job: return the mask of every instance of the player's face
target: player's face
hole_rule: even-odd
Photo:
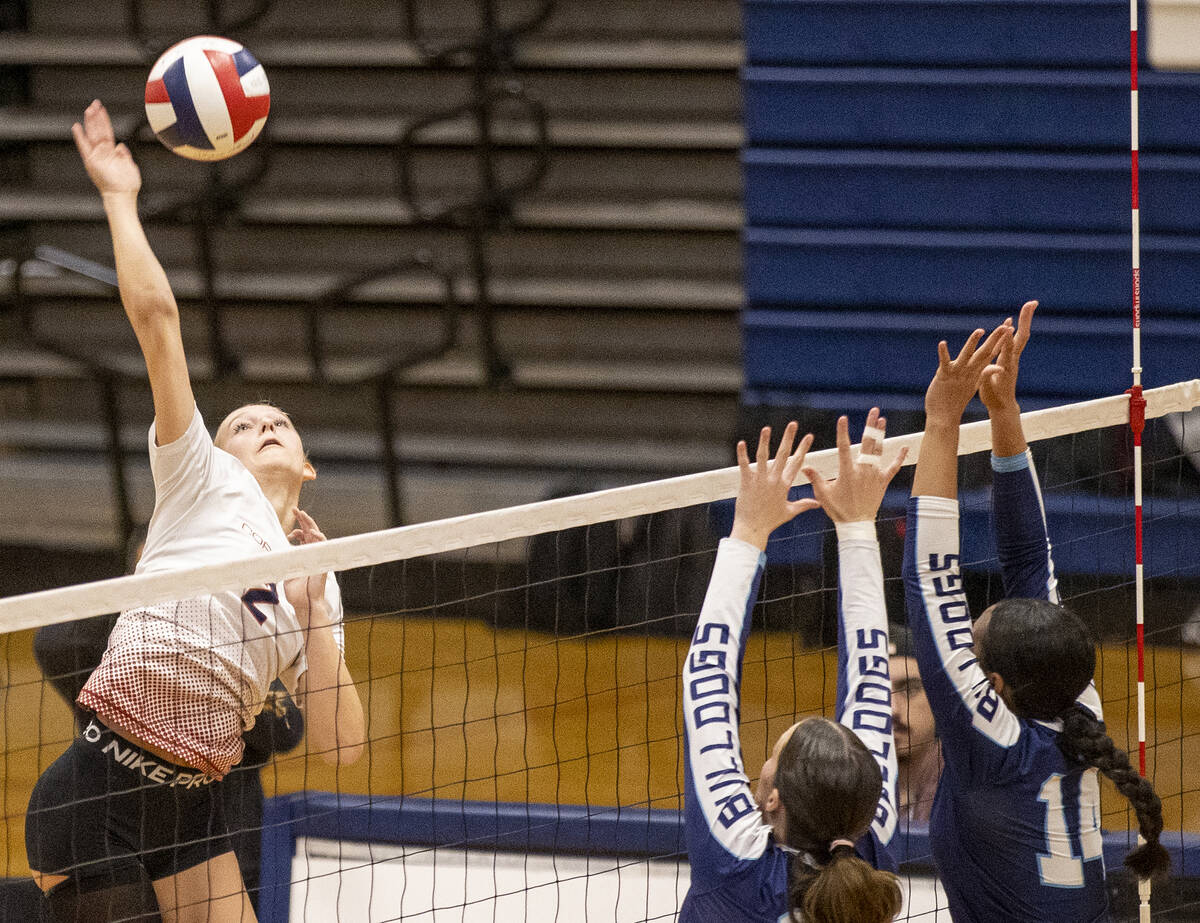
[[[913,750],[932,742],[936,734],[935,721],[914,658],[905,656],[892,656],[889,661],[892,689],[893,728],[897,758],[902,761],[911,757]]]
[[[313,468],[307,462],[301,440],[287,414],[275,407],[255,404],[239,408],[226,417],[218,429],[215,441],[216,445],[238,458],[255,477],[280,474],[291,475],[303,480],[309,480]]]
[[[786,729],[774,745],[771,755],[763,764],[755,791],[756,803],[762,808],[768,796],[775,787],[775,779],[779,755],[800,723],[797,723]]]

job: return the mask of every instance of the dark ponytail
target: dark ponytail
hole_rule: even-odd
[[[786,825],[785,844],[796,851],[789,882],[789,908],[794,920],[800,912],[805,923],[889,923],[901,909],[901,895],[898,880],[893,874],[878,871],[855,855],[853,845],[846,845],[866,832],[874,816],[882,791],[882,775],[878,763],[860,739],[843,725],[824,718],[809,718],[798,725],[779,754],[774,782],[784,810]]]
[[[800,919],[807,923],[885,923],[894,919],[902,909],[902,894],[896,875],[876,869],[856,855],[852,846],[838,844],[823,864],[813,865],[813,857],[799,854],[793,859],[791,880],[789,884],[789,905],[794,919]],[[803,917],[795,916],[798,909]]]
[[[1170,856],[1159,840],[1163,825],[1161,801],[1151,783],[1134,770],[1125,751],[1119,749],[1107,734],[1105,725],[1084,708],[1074,705],[1063,714],[1063,729],[1058,738],[1058,746],[1068,759],[1097,769],[1113,781],[1118,790],[1129,800],[1136,813],[1142,838],[1146,841],[1127,855],[1124,864],[1142,879],[1164,877],[1170,868]]]

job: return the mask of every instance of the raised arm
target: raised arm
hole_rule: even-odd
[[[104,106],[96,99],[85,111],[83,122],[72,125],[72,133],[86,171],[100,193],[110,229],[122,303],[138,341],[147,367],[155,411],[155,433],[158,446],[173,442],[184,434],[196,409],[182,341],[177,306],[164,271],[149,244],[137,213],[137,198],[141,184],[140,172],[125,144],[116,144],[110,118]]]
[[[877,407],[870,409],[857,458],[851,452],[847,417],[840,417],[837,428],[838,472],[836,480],[828,482],[814,469],[805,469],[817,500],[834,523],[838,536],[839,571],[838,676],[836,718],[862,740],[880,764],[884,787],[871,831],[876,843],[859,843],[859,853],[875,866],[894,870],[895,861],[883,854],[894,835],[897,816],[895,791],[897,767],[892,725],[891,686],[889,673],[887,619],[881,559],[875,520],[886,489],[902,465],[908,449],[902,449],[885,468],[881,463],[886,424]]]
[[[762,855],[768,843],[770,828],[765,825],[743,766],[738,726],[742,653],[751,623],[750,615],[765,562],[764,552],[770,532],[802,511],[817,507],[814,500],[789,501],[788,493],[813,437],[806,436],[790,456],[797,424],[790,423],[773,460],[768,454],[770,429],[761,432],[755,467],[751,468],[744,442],[737,445],[741,479],[731,536],[721,541],[712,575],[683,669],[683,708],[686,764],[685,803],[687,843],[694,881],[727,877]]]
[[[1005,342],[996,361],[984,370],[979,389],[980,396],[988,411],[992,437],[991,466],[994,472],[992,498],[995,539],[1006,597],[1037,598],[1059,602],[1041,495],[1023,430],[1016,390],[1020,357],[1030,337],[1031,321],[1038,302],[1030,301],[1022,307],[1015,335]]]
[[[1060,599],[1040,486],[1023,430],[1020,406],[1016,395],[1020,358],[1030,338],[1032,321],[1038,302],[1031,301],[1022,305],[1014,336],[1003,344],[996,361],[984,370],[979,387],[980,398],[988,410],[992,439],[991,466],[993,470],[992,506],[994,535],[1006,598],[1034,598],[1060,603]],[[1103,707],[1093,682],[1078,699],[1099,718]]]
[[[957,449],[960,418],[978,387],[984,369],[1013,336],[1012,326],[1002,325],[981,344],[983,330],[975,330],[956,359],[951,360],[946,342],[939,343],[939,367],[926,393],[926,424],[909,505],[903,567],[908,615],[921,677],[945,747],[946,764],[956,771],[971,770],[976,742],[1004,749],[1014,744],[1020,734],[1017,720],[990,687],[974,656],[971,620],[960,574],[957,489]]]
[[[988,412],[991,430],[993,457],[1011,457],[1024,453],[1028,448],[1023,431],[1020,408],[1016,395],[1020,358],[1030,338],[1032,319],[1039,302],[1029,301],[1022,306],[1016,330],[1011,337],[1005,337],[995,361],[984,368],[979,385],[979,395]],[[1011,327],[1011,317],[1006,319],[1005,326]]]

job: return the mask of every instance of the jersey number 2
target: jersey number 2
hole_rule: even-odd
[[[276,605],[280,602],[276,583],[271,583],[264,587],[252,588],[244,593],[241,598],[243,603],[257,622],[261,625],[267,621],[268,615],[259,608],[260,604]]]
[[[1039,801],[1046,804],[1045,838],[1050,852],[1037,854],[1041,883],[1054,887],[1078,888],[1084,885],[1083,862],[1102,857],[1102,837],[1099,827],[1100,794],[1097,771],[1092,768],[1081,775],[1078,803],[1080,856],[1076,856],[1067,824],[1066,807],[1063,802],[1061,773],[1050,774],[1039,791]]]

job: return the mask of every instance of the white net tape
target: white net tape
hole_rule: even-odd
[[[0,599],[0,632],[9,632],[143,606],[311,574],[369,566],[716,501],[736,496],[739,469],[732,467],[465,516],[351,536],[177,572],[130,576]],[[1120,395],[1023,413],[1024,431],[1029,442],[1127,423],[1129,396]],[[1147,420],[1200,407],[1200,379],[1144,391]],[[961,427],[959,454],[965,455],[990,449],[990,423],[985,420]],[[907,465],[917,462],[922,436],[918,433],[886,439],[885,452],[890,454],[908,445]],[[836,473],[836,449],[813,452],[807,462],[825,477]],[[796,484],[808,483],[802,474]]]

